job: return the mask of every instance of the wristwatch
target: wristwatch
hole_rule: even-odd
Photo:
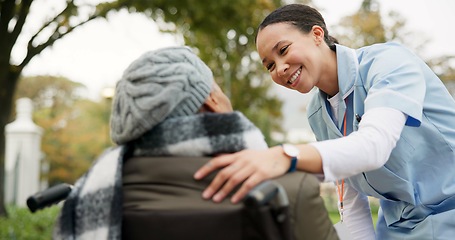
[[[300,150],[295,146],[291,144],[282,144],[282,146],[284,154],[290,157],[291,157],[291,163],[290,167],[287,172],[292,172],[296,171],[297,161],[299,156]]]

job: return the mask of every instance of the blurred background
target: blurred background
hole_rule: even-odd
[[[39,167],[39,189],[64,182],[71,184],[85,172],[96,158],[104,149],[113,145],[109,136],[109,117],[113,90],[123,71],[131,62],[147,51],[167,46],[186,45],[191,46],[211,68],[218,83],[231,99],[234,109],[244,112],[263,132],[271,146],[285,141],[296,143],[315,141],[306,119],[306,105],[312,93],[304,95],[275,85],[263,67],[255,50],[254,40],[257,25],[270,11],[286,3],[306,3],[320,10],[326,21],[330,34],[338,39],[341,44],[355,48],[379,42],[396,41],[404,44],[425,60],[442,79],[450,92],[455,96],[455,30],[453,30],[455,1],[447,0],[426,1],[422,0],[354,0],[348,1],[326,0],[300,1],[270,0],[193,1],[183,0],[113,0],[109,1],[93,0],[2,0],[0,4],[0,129],[0,231],[0,239],[38,239],[37,234],[47,240],[52,223],[58,211],[58,206],[31,216],[19,205],[5,201],[4,189],[5,169],[5,127],[18,119],[17,100],[23,98],[31,99],[32,107],[31,120],[41,129],[38,155]],[[322,192],[335,221],[337,217],[335,191],[327,186]],[[29,226],[30,235],[21,235],[25,226]]]

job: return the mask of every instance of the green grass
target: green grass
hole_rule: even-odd
[[[53,226],[60,210],[60,206],[54,206],[32,213],[30,212],[28,208],[22,208],[11,206],[7,206],[8,218],[0,217],[0,239],[11,240],[47,240],[51,239]]]

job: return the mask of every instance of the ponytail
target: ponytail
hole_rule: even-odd
[[[335,44],[339,44],[338,40],[335,38],[329,35],[328,34],[325,38],[325,41],[329,47],[332,51],[336,51],[336,49]]]

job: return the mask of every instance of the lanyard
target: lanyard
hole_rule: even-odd
[[[339,207],[340,217],[340,221],[343,222],[343,212],[344,208],[343,204],[344,186],[344,179],[342,179],[340,184],[338,180],[336,181],[337,191],[339,199],[340,206]],[[346,136],[347,130],[347,108],[346,106],[346,110],[344,115],[343,124],[343,136]],[[345,101],[346,103],[347,106],[347,97]]]
[[[343,222],[343,214],[344,208],[343,204],[344,188],[344,179],[342,179],[340,184],[338,180],[336,182],[337,190],[339,198],[340,206],[339,205],[340,218],[340,222]],[[348,110],[348,97],[345,98],[346,108],[343,121],[343,136],[347,136],[347,115],[346,117]],[[355,50],[351,49],[351,52],[355,60],[355,64],[356,70],[357,75],[356,78],[358,77],[359,68],[359,64],[357,60],[357,56]],[[355,118],[356,118],[359,123],[360,121],[360,116],[356,115]]]

